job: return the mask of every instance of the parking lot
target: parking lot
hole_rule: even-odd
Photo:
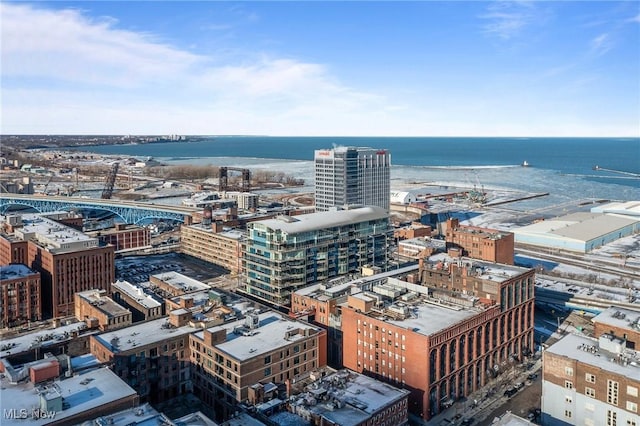
[[[150,275],[173,271],[177,272],[199,281],[206,282],[230,273],[226,269],[180,253],[166,253],[168,254],[137,256],[130,256],[117,258],[115,262],[116,266],[116,279],[125,280],[133,284],[137,284],[148,281]]]

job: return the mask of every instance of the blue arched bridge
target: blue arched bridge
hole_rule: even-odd
[[[192,214],[201,210],[200,209],[187,207],[116,200],[109,200],[73,197],[44,196],[2,193],[0,197],[0,213],[4,214],[10,206],[24,206],[33,208],[42,213],[83,209],[103,210],[111,212],[118,216],[127,224],[136,224],[144,220],[155,219],[175,220],[185,223],[191,223]]]

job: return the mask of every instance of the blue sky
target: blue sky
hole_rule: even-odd
[[[337,1],[333,2],[159,2],[1,2],[2,133],[135,134],[249,134],[329,136],[640,136],[640,3],[636,1],[398,2]]]

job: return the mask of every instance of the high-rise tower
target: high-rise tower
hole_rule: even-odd
[[[326,211],[335,206],[356,205],[369,205],[378,206],[388,211],[390,201],[390,175],[391,157],[389,151],[363,147],[337,147],[337,148],[315,151],[315,199],[316,211]]]

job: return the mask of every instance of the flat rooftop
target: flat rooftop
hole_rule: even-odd
[[[209,233],[218,235],[221,237],[233,240],[239,240],[243,238],[245,234],[241,231],[230,228],[224,228],[222,232],[215,233],[211,225],[207,225],[200,223],[196,224],[190,225],[186,227],[196,230]]]
[[[56,344],[73,338],[74,333],[80,333],[87,328],[85,322],[76,322],[74,323],[51,329],[46,329],[24,334],[16,337],[3,339],[0,343],[0,356],[2,358],[32,350],[37,347],[45,349],[47,346]]]
[[[136,286],[132,284],[127,281],[121,281],[119,280],[112,284],[112,293],[115,288],[128,296],[139,304],[143,307],[148,309],[153,308],[159,307],[163,304],[158,301],[152,296],[145,293],[143,288]]]
[[[25,277],[32,275],[39,274],[39,273],[31,269],[27,266],[23,264],[9,264],[7,265],[0,265],[0,281],[17,279]]]
[[[57,252],[74,251],[98,246],[98,240],[72,228],[61,224],[53,220],[38,214],[22,214],[22,227],[16,229],[14,233],[20,238],[27,239],[34,239],[40,244],[49,249]]]
[[[630,217],[624,217],[611,214],[580,212],[553,219],[549,219],[515,229],[513,231],[516,236],[520,235],[533,236],[543,236],[560,237],[581,242],[587,242],[618,230],[638,222],[638,220]]]
[[[409,305],[410,316],[404,319],[386,319],[385,321],[400,327],[412,329],[415,332],[427,336],[433,335],[440,331],[450,327],[455,324],[480,314],[481,310],[461,307],[450,307],[429,303],[419,302],[414,305]],[[371,316],[375,317],[378,315],[372,314]]]
[[[640,333],[640,311],[639,311],[613,306],[603,311],[592,319],[592,322],[608,324],[624,329],[637,333]]]
[[[200,291],[210,289],[210,286],[199,281],[188,277],[174,271],[170,271],[152,275],[151,277],[155,278],[167,284],[167,285],[185,293]]]
[[[127,351],[134,348],[157,343],[173,339],[179,336],[194,332],[196,329],[188,325],[177,328],[171,328],[167,326],[168,322],[168,318],[162,318],[138,324],[129,327],[100,334],[94,337],[105,347],[115,353]]]
[[[345,210],[330,211],[313,213],[295,216],[279,216],[273,219],[262,220],[250,223],[247,227],[263,227],[288,234],[295,234],[324,229],[349,225],[357,223],[388,218],[388,213],[382,208],[375,206],[364,207]]]
[[[220,350],[238,360],[243,361],[269,353],[282,347],[290,345],[296,341],[305,339],[301,334],[293,334],[287,338],[287,334],[298,329],[320,331],[321,329],[306,323],[292,320],[277,312],[270,311],[259,314],[259,326],[252,330],[252,335],[244,335],[240,333],[234,333],[234,329],[245,325],[244,319],[209,328],[208,331],[215,332],[225,328],[226,332],[226,341],[215,346]],[[204,340],[204,331],[193,334],[200,340]]]
[[[444,253],[439,253],[430,257],[424,261],[425,268],[438,269],[446,269],[452,264],[473,269],[477,277],[483,280],[492,281],[497,283],[501,283],[508,280],[528,272],[532,269],[510,265],[489,262],[465,257],[461,258],[453,258]]]
[[[579,360],[580,362],[594,366],[603,370],[608,371],[640,381],[640,366],[637,361],[626,364],[618,361],[619,355],[607,351],[601,348],[598,340],[579,335],[569,334],[564,337],[545,350],[546,352],[567,357],[567,358]]]
[[[110,297],[106,296],[104,291],[101,292],[96,290],[91,290],[87,291],[75,293],[80,297],[105,314],[110,317],[116,317],[129,314],[129,310],[115,302]]]
[[[402,399],[407,398],[410,392],[406,390],[396,388],[388,384],[348,370],[341,370],[313,383],[305,388],[308,390],[290,398],[290,405],[303,405],[309,410],[328,419],[333,423],[346,426],[362,424],[374,414],[383,408],[389,406]],[[316,400],[316,404],[307,404],[312,398]]]
[[[2,421],[2,426],[15,425],[45,425],[53,420],[62,421],[66,418],[107,405],[128,397],[136,396],[136,391],[129,386],[106,366],[81,372],[71,377],[55,381],[47,387],[50,392],[58,393],[64,397],[64,401],[70,407],[56,413],[54,419],[36,419],[31,416],[32,408],[40,406],[40,398],[33,383],[29,382],[16,385],[10,383],[6,377],[0,379],[2,386],[0,393],[3,409],[25,410],[28,414],[26,419],[3,416]]]

